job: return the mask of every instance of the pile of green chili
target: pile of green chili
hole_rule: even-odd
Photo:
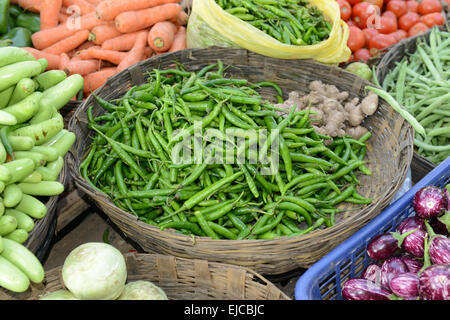
[[[331,24],[317,7],[309,5],[308,1],[288,0],[216,0],[219,6],[227,12],[240,19],[243,20],[262,31],[281,42],[290,45],[312,45],[322,41],[328,38],[332,28]]]
[[[148,73],[148,81],[144,84],[133,87],[121,98],[109,101],[93,95],[99,104],[106,111],[94,118],[91,105],[86,112],[93,135],[91,147],[80,166],[80,174],[97,189],[106,193],[117,206],[138,216],[140,220],[163,229],[172,228],[184,234],[210,237],[214,239],[272,239],[283,236],[294,236],[308,233],[317,228],[334,226],[337,205],[344,202],[366,205],[372,201],[356,193],[358,182],[357,174],[372,174],[365,165],[366,142],[370,137],[370,132],[358,140],[347,137],[333,139],[315,132],[310,123],[310,110],[280,109],[261,97],[259,90],[262,86],[273,88],[279,99],[284,95],[279,86],[269,81],[250,83],[246,80],[225,77],[223,64],[219,61],[196,72],[188,71],[181,65],[165,70],[156,69]],[[275,143],[271,132],[278,132],[279,170],[263,175],[261,169],[268,164],[236,161],[239,149],[222,163],[203,160],[195,163],[172,162],[172,150],[182,138],[194,133],[196,124],[201,123],[201,130],[213,129],[223,133],[247,133],[252,129],[270,132],[265,142]],[[240,151],[247,153],[256,141],[249,137]],[[219,147],[214,152],[224,152]]]
[[[405,110],[409,112],[424,129],[425,134],[415,133],[414,144],[418,153],[433,163],[438,164],[450,156],[450,31],[447,26],[447,31],[434,27],[430,33],[428,42],[419,37],[417,41],[417,48],[414,52],[407,54],[398,62],[393,70],[387,74],[382,84],[383,89],[391,95]]]

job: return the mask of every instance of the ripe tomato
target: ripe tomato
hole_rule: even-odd
[[[347,44],[347,45],[353,53],[354,52],[359,49],[364,47],[365,43],[365,38],[364,34],[361,29],[355,26],[351,26],[350,28],[349,26],[349,36]]]
[[[347,20],[346,22],[349,27],[352,26],[356,26],[356,24],[353,20],[349,19],[351,20]]]
[[[398,20],[398,26],[403,30],[408,31],[412,26],[418,22],[420,22],[420,15],[414,12],[409,12],[404,15]]]
[[[410,37],[418,34],[423,33],[430,28],[425,24],[421,22],[418,22],[409,29],[408,33],[408,37]]]
[[[397,16],[392,11],[386,10],[388,11],[384,11],[381,15],[383,17],[387,17],[392,19],[397,20]]]
[[[367,2],[361,2],[352,7],[352,17],[357,26],[362,29],[367,27],[368,20],[373,27],[376,23],[376,20],[379,19],[380,13],[380,8],[374,5]]]
[[[380,33],[372,38],[369,42],[369,49],[383,49],[389,46],[393,45],[398,42],[397,41],[395,37],[391,34],[382,34]]]
[[[419,4],[418,9],[420,15],[424,15],[435,12],[441,12],[442,10],[442,6],[439,0],[424,0]]]
[[[407,31],[400,29],[396,31],[391,34],[396,38],[397,41],[399,41],[408,37],[408,35]]]
[[[418,13],[419,2],[418,2],[414,0],[408,0],[407,2],[406,0],[407,7],[407,11],[409,12],[413,12]]]
[[[378,34],[380,32],[377,29],[373,28],[366,28],[362,30],[365,36],[366,44],[368,44],[371,38]]]
[[[392,11],[397,17],[397,18],[400,17],[407,12],[407,5],[405,1],[399,0],[393,0],[389,2],[386,7],[386,10]]]
[[[445,21],[445,19],[441,12],[435,12],[434,13],[430,13],[420,17],[420,22],[424,23],[425,24],[429,27],[431,27],[435,25],[443,25]]]
[[[336,0],[340,7],[340,11],[341,19],[345,21],[349,20],[349,17],[350,19],[352,13],[352,9],[351,6],[347,0]]]
[[[397,22],[396,18],[395,20],[385,16],[382,16],[380,19],[380,25],[378,29],[379,32],[384,34],[388,34],[397,31]]]
[[[363,0],[363,2],[367,2],[377,6],[381,9],[383,6],[383,0]]]
[[[354,52],[353,56],[355,61],[362,61],[367,62],[367,60],[371,57],[370,52],[367,48],[362,48]]]
[[[362,1],[363,0],[348,0],[349,3],[352,7],[358,3]]]

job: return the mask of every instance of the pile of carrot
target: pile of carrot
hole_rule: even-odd
[[[41,30],[32,35],[33,48],[25,48],[37,58],[45,58],[49,61],[48,69],[56,69],[63,70],[69,74],[81,74],[84,78],[84,98],[104,84],[108,78],[118,73],[136,63],[162,53],[178,51],[186,48],[186,27],[188,16],[180,4],[180,0],[12,0],[23,8],[31,11],[40,13]]]

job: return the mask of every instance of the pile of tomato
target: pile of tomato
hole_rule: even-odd
[[[446,16],[442,13],[443,7],[439,0],[335,0],[340,4],[341,18],[349,25],[349,37],[347,45],[352,50],[352,55],[349,61],[366,61],[372,56],[376,55],[380,50],[395,44],[402,39],[416,35],[425,31],[435,25],[444,25]]]

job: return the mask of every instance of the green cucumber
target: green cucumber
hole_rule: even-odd
[[[34,78],[37,82],[39,85],[39,90],[44,91],[54,86],[67,78],[67,73],[61,70],[50,70],[40,74]]]
[[[24,99],[14,104],[11,104],[6,108],[2,110],[13,115],[16,119],[18,123],[22,123],[27,121],[33,117],[37,113],[39,109],[39,102],[42,96],[42,92],[34,92]]]
[[[37,171],[35,171],[39,168],[35,168],[37,169],[32,173],[28,176],[24,178],[21,182],[33,183],[37,183],[42,181],[43,180],[42,177],[41,173],[40,173]]]
[[[10,208],[14,207],[19,204],[19,203],[22,199],[23,193],[19,186],[16,184],[11,184],[6,186],[4,191],[3,192],[3,203],[6,208]]]
[[[17,227],[18,222],[17,221],[14,217],[4,215],[0,217],[0,236],[3,236],[15,230]]]
[[[8,260],[6,259],[0,254],[0,286],[4,288],[13,292],[22,292],[26,291],[29,287],[30,281],[26,274]],[[5,240],[3,238],[3,243]]]
[[[32,149],[35,145],[34,141],[32,138],[25,136],[16,136],[8,135],[8,140],[10,144],[14,151],[27,151]]]
[[[0,110],[0,125],[5,125],[9,126],[17,124],[17,120],[14,115],[4,111],[4,109],[2,110]]]
[[[55,148],[46,146],[36,146],[29,150],[32,152],[35,152],[40,153],[43,155],[46,162],[52,162],[58,159],[59,155],[57,150]]]
[[[4,48],[0,48],[0,68],[5,66],[19,62],[28,61],[36,61],[35,57],[29,52],[27,50],[16,47],[2,47]]]
[[[21,189],[23,193],[28,195],[35,196],[53,196],[61,194],[64,190],[64,186],[62,183],[55,181],[42,181],[38,183],[19,183],[18,185]]]
[[[17,221],[17,227],[18,229],[22,229],[28,232],[29,232],[34,229],[35,224],[33,219],[28,215],[18,210],[14,209],[6,209],[5,212],[5,217],[6,215],[13,216]]]
[[[41,145],[48,141],[57,134],[64,128],[64,121],[61,115],[55,117],[36,124],[31,125],[17,129],[11,132],[11,135],[16,136],[26,136],[32,138],[34,141],[35,145]]]
[[[58,177],[61,172],[64,165],[64,160],[62,157],[58,157],[58,159],[52,162],[47,163],[46,167],[42,167],[36,168],[36,171],[41,174],[43,182],[44,181],[55,181],[59,178]]]
[[[0,92],[0,109],[2,109],[6,107],[8,105],[14,91],[15,87],[16,86],[12,86]]]
[[[19,228],[4,236],[5,239],[8,239],[20,244],[25,243],[28,238],[29,235],[27,231]]]
[[[35,164],[33,160],[29,159],[25,158],[27,159],[21,159],[15,160],[2,164],[2,166],[7,168],[11,174],[11,178],[8,180],[8,184],[16,182],[21,181],[33,172],[35,168]]]
[[[30,195],[24,194],[23,195],[21,202],[14,208],[29,215],[31,217],[36,219],[40,219],[44,217],[46,215],[47,211],[47,207],[41,201]]]
[[[44,278],[44,269],[41,263],[33,253],[28,249],[24,246],[9,239],[4,239],[4,248],[1,254],[1,256],[9,261],[19,268],[32,282],[37,283],[41,283]]]
[[[35,76],[41,73],[41,68],[42,68],[41,64],[37,61],[22,61],[18,62],[4,66],[4,67],[0,68],[0,91],[1,91],[11,86],[15,86],[21,79],[26,78],[30,78]]]
[[[75,74],[68,77],[54,86],[48,89],[43,92],[44,94],[41,100],[41,106],[50,105],[54,107],[57,110],[61,109],[69,101],[83,88],[84,84],[84,79],[80,74]],[[0,73],[1,75],[1,68]]]
[[[22,78],[17,84],[14,89],[13,93],[9,102],[8,105],[12,105],[17,103],[21,101],[36,91],[37,88],[34,81],[30,78]]]
[[[42,153],[29,151],[16,151],[18,152],[14,152],[15,160],[24,159],[32,159],[35,165],[35,168],[45,165],[46,161],[45,162],[45,157]]]

